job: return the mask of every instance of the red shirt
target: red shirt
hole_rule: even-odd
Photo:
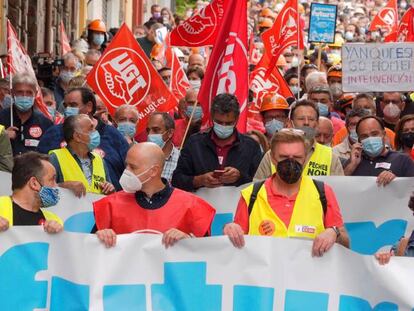
[[[212,129],[211,134],[211,139],[213,142],[216,148],[216,153],[218,158],[219,166],[220,164],[220,169],[224,169],[227,157],[229,151],[236,141],[237,137],[236,138],[236,134],[233,133],[233,134],[228,141],[227,139],[223,144],[223,140],[219,139]]]
[[[266,179],[264,184],[267,194],[268,201],[271,207],[276,214],[285,224],[287,228],[290,222],[297,194],[290,197],[288,197],[278,192],[273,183],[273,177]],[[343,222],[338,203],[332,188],[325,183],[324,185],[327,202],[327,209],[324,220],[324,224],[325,228],[334,226],[339,227],[343,227]],[[241,197],[238,204],[234,220],[234,222],[241,226],[245,234],[247,234],[249,230],[249,222],[248,207],[243,197]]]

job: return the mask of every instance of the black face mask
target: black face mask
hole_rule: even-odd
[[[401,135],[401,139],[402,143],[405,147],[412,148],[414,143],[414,132],[407,132],[409,133],[404,133]]]
[[[302,164],[297,161],[289,158],[284,160],[277,163],[277,173],[280,178],[285,182],[288,184],[293,184],[297,182],[300,178],[302,174],[303,169]]]

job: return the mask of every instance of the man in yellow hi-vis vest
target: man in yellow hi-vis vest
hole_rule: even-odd
[[[330,249],[335,241],[349,248],[349,238],[343,225],[343,221],[335,195],[330,187],[319,181],[315,181],[302,173],[306,158],[304,132],[294,129],[283,129],[274,135],[271,142],[271,151],[272,161],[278,171],[271,177],[262,182],[256,183],[242,190],[234,221],[224,227],[224,234],[228,235],[233,244],[237,247],[244,246],[243,234],[282,237],[292,237],[313,239],[312,256],[321,256]]]
[[[99,132],[94,129],[93,123],[87,115],[82,114],[73,116],[66,118],[63,124],[63,131],[65,140],[68,145],[59,149],[50,151],[51,156],[50,160],[57,172],[57,181],[60,187],[69,189],[78,197],[84,196],[88,192],[102,194],[109,194],[116,191],[110,180],[104,161],[100,155],[92,151],[99,146],[100,142]]]
[[[332,152],[332,148],[320,144],[315,141],[315,136],[318,125],[319,112],[315,102],[308,100],[301,100],[291,105],[290,118],[290,127],[300,129],[305,132],[306,148],[306,164],[303,171],[303,175],[315,176],[344,175],[343,169],[339,157],[336,153]],[[254,177],[253,181],[262,180],[271,176],[275,171],[275,166],[272,164],[270,150],[263,157]]]
[[[29,152],[15,158],[15,164],[12,171],[12,196],[0,196],[0,231],[4,231],[12,226],[35,225],[43,225],[45,231],[49,233],[57,233],[63,230],[63,222],[59,217],[46,209],[43,209],[57,204],[60,198],[59,193],[55,179],[56,173],[54,167],[50,164],[48,156],[34,152]]]

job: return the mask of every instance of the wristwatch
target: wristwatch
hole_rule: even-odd
[[[341,234],[339,229],[337,228],[339,227],[333,226],[332,227],[328,227],[334,230],[337,236],[337,239],[340,235]]]

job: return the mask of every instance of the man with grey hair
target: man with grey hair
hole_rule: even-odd
[[[325,86],[329,87],[328,85],[326,73],[318,71],[315,71],[308,74],[305,80],[305,87],[307,92],[308,92],[312,89],[319,86]]]
[[[36,79],[26,72],[14,74],[12,82],[12,95],[14,103],[12,107],[4,109],[0,112],[0,124],[5,127],[13,149],[13,154],[16,155],[30,151],[35,151],[41,138],[48,128],[52,126],[53,122],[47,118],[41,113],[34,109],[34,105],[37,88],[37,83]]]
[[[212,188],[222,186],[238,186],[252,181],[253,176],[261,160],[261,154],[259,144],[249,137],[238,132],[236,127],[240,111],[238,99],[233,95],[224,93],[216,96],[212,101],[210,115],[213,126],[209,131],[196,134],[190,137],[182,150],[176,169],[173,174],[172,183],[176,187],[188,191],[194,191],[199,188],[204,187]]]
[[[129,145],[136,143],[134,138],[136,134],[136,129],[138,124],[139,116],[138,112],[135,106],[124,104],[126,105],[119,106],[116,110],[114,116],[114,120],[116,124],[115,124],[119,132],[124,136],[127,141]]]

